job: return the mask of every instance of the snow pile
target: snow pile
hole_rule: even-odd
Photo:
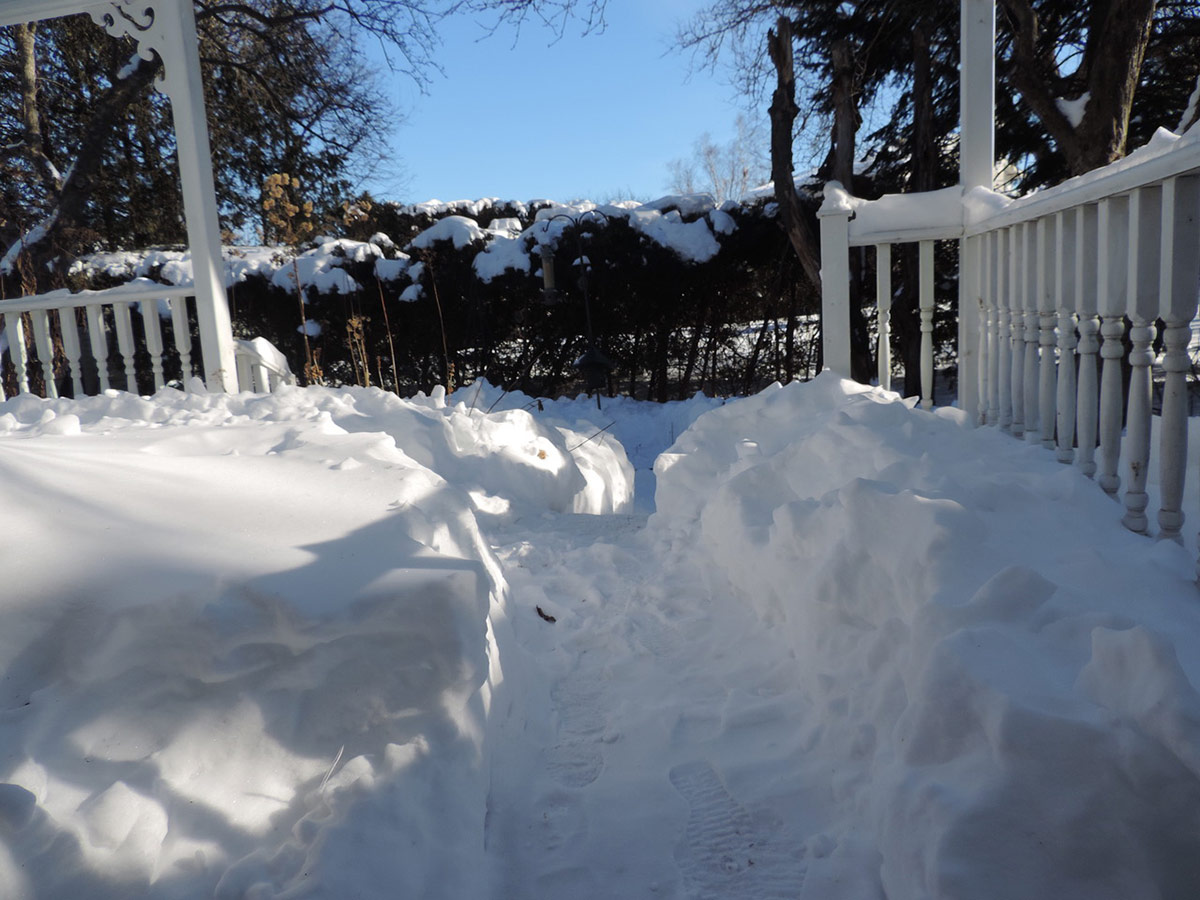
[[[385,260],[382,249],[374,244],[340,239],[319,238],[316,246],[293,257],[290,261],[282,261],[271,277],[272,285],[287,290],[296,290],[298,284],[303,289],[313,288],[319,293],[351,294],[360,290],[360,286],[342,267],[342,261],[359,262],[375,260],[378,274],[378,262]]]
[[[1085,115],[1087,106],[1091,98],[1090,91],[1086,91],[1075,98],[1070,99],[1058,97],[1054,101],[1057,108],[1069,122],[1072,128],[1078,129]]]
[[[586,435],[589,444],[596,443],[603,446],[613,439],[619,444],[633,469],[636,485],[634,495],[637,506],[647,512],[652,511],[655,488],[653,468],[658,455],[672,444],[695,420],[706,412],[724,405],[728,401],[698,393],[688,400],[659,403],[641,402],[625,396],[603,397],[600,402],[586,395],[553,399],[531,397],[519,391],[504,391],[483,381],[456,390],[449,400],[477,409],[498,411],[517,410],[534,413],[541,422],[552,421]]]
[[[460,214],[473,218],[478,218],[485,213],[498,208],[511,210],[522,216],[526,215],[529,209],[547,201],[541,200],[532,200],[527,204],[521,201],[511,200],[502,201],[498,198],[481,198],[474,200],[443,201],[435,199],[413,204],[393,204],[398,214],[412,216],[422,215],[437,218],[453,213]]]
[[[809,385],[776,389],[705,415],[659,462],[656,525],[697,543],[774,632],[790,641],[801,673],[803,762],[831,815],[806,842],[805,897],[1005,897],[1120,898],[1194,895],[1200,876],[1194,841],[1200,822],[1200,626],[1188,554],[1172,543],[1157,544],[1121,531],[1113,504],[1079,473],[990,429],[969,430],[954,410],[931,414],[909,409],[893,395],[824,376]]]
[[[516,411],[489,414],[435,395],[406,401],[373,390],[292,389],[269,396],[161,393],[150,399],[119,393],[74,402],[23,397],[0,404],[0,480],[6,492],[0,522],[6,534],[0,658],[5,738],[0,761],[0,890],[5,898],[176,896],[346,896],[347,884],[362,896],[485,896],[484,817],[489,778],[486,710],[506,696],[495,634],[503,631],[505,581],[476,521],[481,510],[614,512],[629,506],[633,475],[616,441],[586,442],[587,435]]]

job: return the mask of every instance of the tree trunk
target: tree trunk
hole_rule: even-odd
[[[768,51],[777,74],[777,83],[769,110],[771,125],[771,174],[774,185],[774,193],[785,231],[806,276],[815,287],[820,287],[820,261],[818,245],[794,184],[793,141],[793,126],[799,111],[795,101],[795,83],[792,24],[786,16],[779,16],[774,30],[768,31]]]
[[[14,25],[14,34],[18,52],[22,101],[23,148],[48,193],[56,198],[63,187],[60,173],[46,154],[37,102],[38,86],[38,74],[35,49],[35,27],[29,24]]]
[[[92,195],[92,182],[103,164],[105,150],[115,133],[127,108],[140,96],[146,94],[161,68],[159,61],[141,61],[128,76],[115,82],[99,99],[80,141],[78,154],[57,195],[57,202],[42,222],[23,237],[26,250],[34,261],[40,290],[55,274],[48,273],[64,235],[79,225],[88,202]]]
[[[840,39],[833,43],[831,50],[833,77],[832,91],[834,114],[832,165],[832,177],[841,183],[848,192],[854,193],[854,173],[855,139],[860,119],[854,102],[854,72],[852,55],[848,41]]]
[[[771,125],[771,173],[776,201],[779,205],[782,224],[806,277],[819,291],[821,283],[821,270],[819,246],[812,225],[795,188],[793,152],[793,129],[798,110],[795,100],[795,81],[792,22],[787,16],[779,16],[775,29],[767,31],[768,52],[776,72],[777,82],[769,109]],[[869,381],[872,367],[870,350],[867,344],[867,331],[860,304],[852,302],[850,314],[852,373],[857,380]],[[851,172],[853,164],[853,142],[842,141],[842,147],[849,147]]]
[[[915,25],[912,34],[912,48],[914,65],[913,98],[914,119],[912,156],[913,166],[913,190],[919,192],[932,190],[936,184],[937,155],[933,125],[933,82],[928,40],[922,25]],[[894,331],[904,371],[904,396],[921,396],[920,371],[921,336],[919,310],[919,280],[918,249],[915,244],[904,248],[902,257],[904,268],[904,289],[892,309]]]
[[[1112,0],[1094,3],[1084,55],[1078,74],[1083,88],[1091,96],[1076,127],[1060,107],[1053,86],[1057,70],[1053,46],[1040,39],[1040,21],[1029,0],[1001,0],[1014,35],[1007,76],[1030,109],[1036,114],[1064,156],[1072,175],[1080,175],[1124,156],[1132,103],[1152,28],[1156,0]]]
[[[691,382],[699,355],[699,346],[709,314],[708,304],[705,302],[700,316],[693,328],[689,343],[688,354],[679,386],[677,395],[679,400],[685,400],[689,395]]]

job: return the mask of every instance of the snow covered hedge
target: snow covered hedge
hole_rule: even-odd
[[[716,205],[707,194],[603,205],[485,200],[410,205],[377,204],[346,226],[342,237],[322,237],[298,251],[277,247],[231,247],[226,249],[226,276],[238,337],[265,336],[287,353],[296,372],[304,369],[303,333],[317,354],[328,383],[381,384],[409,392],[449,381],[460,385],[478,377],[532,394],[556,394],[580,386],[574,363],[585,349],[588,311],[599,349],[615,362],[609,391],[665,399],[703,390],[711,394],[750,391],[774,380],[808,376],[816,367],[810,322],[819,302],[802,278],[768,202]],[[191,281],[191,260],[180,250],[98,252],[78,260],[71,271],[76,287],[99,287],[138,278],[179,285]],[[551,255],[557,291],[548,297],[544,291],[543,248]],[[357,361],[351,357],[349,333],[359,325],[364,331]],[[588,267],[587,306],[579,276]]]

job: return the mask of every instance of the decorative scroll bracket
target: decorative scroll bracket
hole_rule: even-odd
[[[114,38],[130,38],[135,42],[137,56],[148,62],[158,59],[162,64],[162,70],[156,80],[156,87],[174,103],[187,88],[183,49],[180,45],[182,32],[177,3],[167,0],[111,0],[106,4],[87,10],[92,20]]]

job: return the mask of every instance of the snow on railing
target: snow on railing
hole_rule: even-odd
[[[282,385],[295,385],[296,380],[283,353],[278,350],[267,338],[259,337],[251,340],[235,340],[235,349],[239,390],[262,393],[272,393]]]
[[[189,390],[205,355],[196,340],[194,289],[191,285],[169,286],[138,279],[128,284],[104,290],[73,293],[63,290],[0,302],[0,320],[5,325],[0,335],[0,355],[6,350],[17,394],[31,393],[36,386],[47,398],[57,398],[62,390],[75,398],[119,388],[133,393],[152,393],[173,382]],[[282,385],[296,382],[284,355],[264,338],[233,342],[240,391],[272,392]]]
[[[4,335],[18,393],[30,393],[31,374],[40,374],[46,398],[59,396],[59,379],[77,397],[117,388],[136,393],[161,389],[168,380],[178,379],[186,385],[193,375],[192,331],[189,324],[188,297],[195,293],[192,287],[175,287],[136,282],[102,291],[70,292],[63,290],[0,302],[0,312],[5,326]],[[169,349],[164,341],[163,312],[170,323],[172,342]]]
[[[977,385],[977,419],[1054,450],[1060,462],[1075,463],[1115,498],[1122,486],[1118,466],[1123,451],[1126,462],[1123,524],[1137,533],[1149,532],[1147,481],[1150,451],[1153,345],[1162,322],[1161,503],[1157,516],[1159,536],[1180,541],[1186,459],[1188,346],[1200,288],[1200,128],[1182,137],[1161,131],[1146,147],[1102,169],[1013,201],[979,187],[964,195],[960,189],[861,201],[831,183],[821,210],[825,366],[849,374],[849,246],[876,246],[881,385],[888,386],[887,317],[891,302],[891,245],[916,241],[920,245],[921,405],[932,406],[933,240],[960,239],[959,382]],[[1123,367],[1130,372],[1126,396]]]
[[[879,343],[878,377],[880,385],[890,389],[890,312],[892,295],[891,276],[891,245],[917,243],[919,247],[919,305],[921,334],[921,406],[932,408],[933,386],[934,241],[963,235],[963,193],[958,187],[923,194],[889,195],[874,201],[865,201],[848,194],[837,181],[826,184],[824,201],[818,213],[821,227],[823,308],[823,348],[826,367],[849,377],[850,370],[849,310],[850,306],[848,252],[850,246],[875,246],[877,255],[876,282]]]

